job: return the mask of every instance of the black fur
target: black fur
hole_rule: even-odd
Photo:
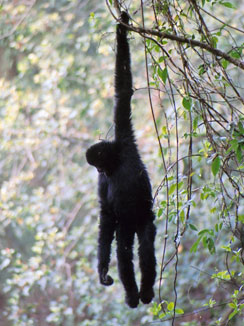
[[[99,172],[99,195],[101,207],[98,246],[98,269],[101,285],[111,285],[114,281],[108,274],[112,241],[116,233],[119,276],[125,288],[127,304],[133,308],[137,307],[140,298],[143,303],[150,303],[154,295],[153,288],[156,275],[156,263],[154,251],[154,242],[156,231],[153,221],[154,215],[152,208],[152,198],[150,181],[145,167],[138,152],[132,127],[131,116],[132,78],[131,74],[129,45],[127,39],[127,31],[125,25],[119,24],[116,31],[117,39],[117,48],[115,74],[115,106],[114,111],[115,133],[115,141],[103,141],[90,147],[87,151],[86,155],[88,163],[96,167]],[[137,234],[139,242],[139,261],[141,273],[141,284],[139,293],[135,278],[133,262],[133,245],[135,233]],[[121,21],[126,23],[130,20],[124,11],[121,16]]]

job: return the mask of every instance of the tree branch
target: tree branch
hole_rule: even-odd
[[[222,58],[230,62],[234,65],[244,70],[244,62],[234,58],[224,52],[213,47],[206,43],[201,42],[196,40],[189,39],[185,37],[172,34],[164,32],[160,32],[156,30],[143,28],[141,27],[136,27],[132,25],[127,25],[128,29],[128,30],[133,31],[147,38],[146,34],[147,35],[153,35],[159,37],[163,39],[167,39],[181,43],[185,43],[191,46],[192,47],[199,47],[206,50],[207,51],[218,57]]]

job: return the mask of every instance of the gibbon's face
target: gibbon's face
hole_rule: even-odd
[[[111,161],[113,161],[114,155],[114,147],[112,143],[104,141],[101,142],[96,144],[92,146],[87,150],[86,155],[87,162],[91,165],[96,167],[99,173],[108,172],[111,168]]]

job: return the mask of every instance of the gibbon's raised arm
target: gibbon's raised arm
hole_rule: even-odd
[[[119,24],[116,31],[117,47],[116,59],[115,72],[115,106],[114,110],[115,134],[115,140],[134,140],[131,118],[131,98],[133,93],[132,84],[132,78],[130,60],[130,55],[129,46],[127,38],[127,29],[123,24]],[[122,12],[121,17],[121,21],[128,24],[129,20],[129,17],[126,12]]]

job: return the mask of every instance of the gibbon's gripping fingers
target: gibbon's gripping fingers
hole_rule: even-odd
[[[126,24],[130,23],[129,22],[129,14],[128,16],[127,12],[123,11],[121,14],[120,18],[121,22],[125,23]]]

